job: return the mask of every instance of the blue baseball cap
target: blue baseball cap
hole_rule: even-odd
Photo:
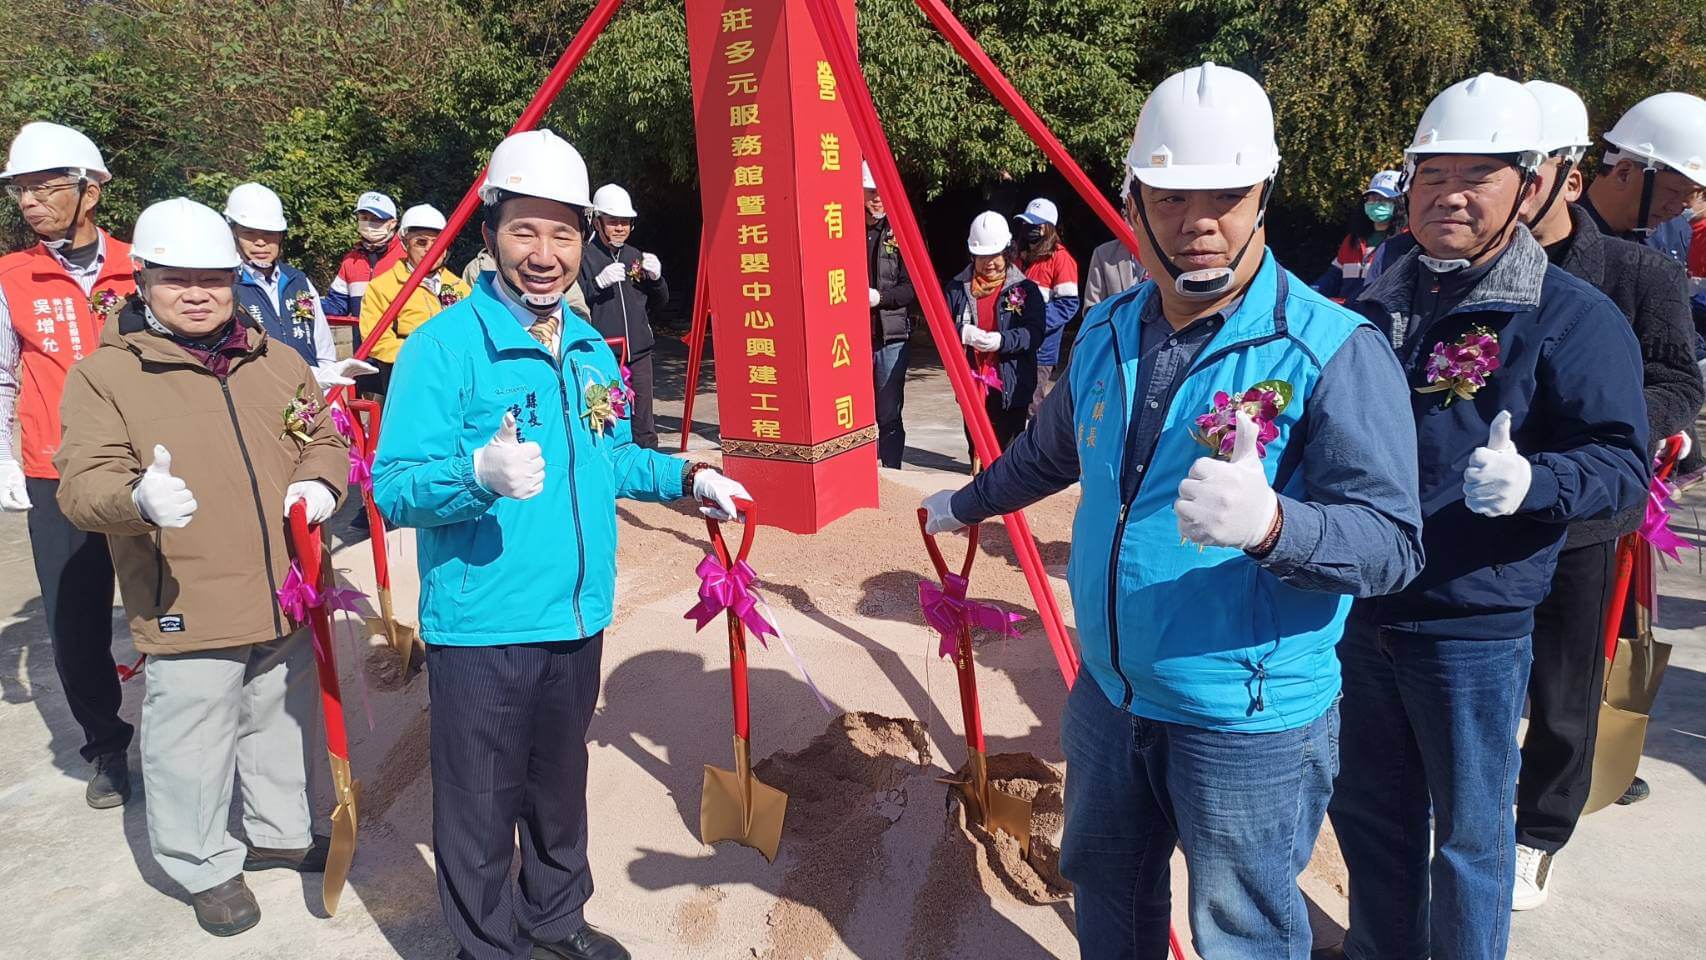
[[[386,220],[396,219],[397,215],[397,208],[395,203],[388,195],[375,191],[368,191],[360,195],[355,207],[356,212],[366,211]]]
[[[1372,177],[1365,192],[1379,195],[1387,199],[1397,199],[1401,194],[1399,189],[1401,178],[1400,172],[1395,170],[1382,170]]]
[[[1024,211],[1014,217],[1032,225],[1045,224],[1054,225],[1058,224],[1058,208],[1053,202],[1045,198],[1036,198],[1029,203]]]

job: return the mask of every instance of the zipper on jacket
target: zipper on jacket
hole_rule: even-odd
[[[261,499],[257,476],[243,435],[232,395],[226,378],[218,378],[220,386],[249,479],[261,533],[263,550],[263,566],[265,570],[269,588],[266,603],[272,612],[277,636],[284,636],[284,628],[277,600],[278,587],[271,565],[270,533],[268,528],[267,513]]]
[[[581,596],[585,580],[586,554],[575,474],[576,452],[573,436],[573,415],[569,409],[567,388],[562,368],[562,363],[559,359],[553,365],[560,386],[562,410],[569,453],[569,486],[578,560],[577,573],[572,602],[578,632],[583,637],[587,636],[581,607]],[[573,361],[569,361],[577,382],[579,387],[579,370]],[[559,350],[563,346],[560,337]]]
[[[1117,593],[1119,556],[1130,510],[1147,474],[1141,471],[1129,497],[1123,498],[1110,553],[1107,587],[1110,654],[1115,672],[1124,687],[1120,707],[1127,710],[1134,695],[1133,688],[1120,663],[1116,597]],[[1180,378],[1181,383],[1209,364],[1237,350],[1260,345],[1287,336],[1277,332],[1269,336],[1232,343],[1196,360]],[[1134,428],[1138,405],[1141,399],[1133,390],[1126,427],[1128,431]],[[1111,341],[1117,370],[1123,366],[1117,330],[1110,329]],[[1116,476],[1122,487],[1125,470],[1124,461],[1126,445],[1122,436],[1120,459]],[[1159,444],[1159,431],[1139,462],[1146,464]],[[1169,411],[1177,393],[1176,388],[1168,402]],[[1122,373],[1119,378],[1123,388],[1124,379]]]
[[[166,613],[162,608],[163,592],[163,565],[162,530],[157,527],[153,536],[156,565],[156,577],[154,607],[157,613]]]

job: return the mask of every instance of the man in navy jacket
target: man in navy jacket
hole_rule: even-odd
[[[1354,304],[1388,334],[1413,390],[1426,568],[1395,595],[1357,602],[1340,647],[1344,684],[1341,768],[1329,810],[1350,872],[1350,926],[1343,952],[1353,960],[1494,960],[1505,956],[1514,873],[1513,808],[1518,755],[1516,737],[1530,666],[1534,609],[1546,593],[1569,522],[1611,514],[1641,500],[1647,483],[1648,440],[1639,351],[1628,322],[1606,296],[1554,266],[1517,217],[1534,196],[1543,140],[1539,105],[1517,82],[1486,73],[1448,88],[1425,110],[1407,157],[1409,220],[1419,246],[1393,262]]]

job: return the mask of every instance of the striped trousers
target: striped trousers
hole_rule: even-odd
[[[443,912],[464,960],[513,960],[530,956],[532,942],[563,940],[584,925],[582,909],[594,889],[587,859],[586,801],[587,757],[585,735],[598,698],[603,633],[578,641],[479,647],[428,645],[435,859]],[[509,876],[519,831],[520,861],[519,889]]]

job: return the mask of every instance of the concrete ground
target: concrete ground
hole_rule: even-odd
[[[701,765],[728,766],[726,662],[720,632],[691,635],[680,615],[693,601],[692,568],[704,551],[704,527],[682,509],[624,504],[617,619],[606,648],[604,698],[591,730],[591,857],[599,886],[588,919],[620,936],[639,958],[971,957],[1076,957],[1069,905],[1027,906],[996,884],[941,884],[942,873],[985,876],[985,867],[943,840],[940,777],[964,758],[951,668],[929,654],[935,642],[916,614],[916,583],[927,567],[910,514],[922,494],[960,481],[966,466],[961,421],[937,365],[918,363],[908,388],[909,468],[883,474],[883,509],[849,516],[812,540],[765,530],[752,557],[780,620],[832,706],[924,720],[931,750],[896,786],[842,811],[848,824],[877,812],[893,824],[877,843],[837,843],[834,824],[791,822],[775,865],[733,844],[707,848],[697,841]],[[200,960],[219,958],[444,958],[454,954],[434,890],[425,679],[402,682],[388,656],[348,623],[339,630],[355,774],[364,785],[359,853],[337,917],[322,916],[318,880],[279,872],[250,876],[265,915],[258,929],[229,942],[207,938],[147,852],[145,796],[116,812],[85,807],[78,734],[57,687],[22,516],[0,515],[0,892],[7,956]],[[1556,866],[1553,901],[1514,919],[1510,956],[1525,959],[1695,956],[1706,936],[1701,885],[1706,844],[1706,578],[1694,554],[1663,576],[1659,637],[1676,645],[1640,768],[1654,788],[1650,802],[1588,816]],[[977,656],[991,753],[1023,750],[1058,761],[1058,717],[1065,691],[1033,615],[1019,640],[981,641]],[[754,759],[804,747],[829,723],[779,646],[753,652]],[[1003,536],[992,527],[973,578],[974,595],[1027,611],[1032,605]],[[1335,941],[1345,919],[1340,867],[1326,849],[1304,879],[1320,944]],[[1069,493],[1031,512],[1069,624],[1072,610],[1062,580],[1074,497]],[[679,427],[682,349],[668,342],[659,348],[660,420],[669,432]],[[335,563],[353,585],[371,587],[369,543],[353,539],[337,551]],[[713,450],[715,402],[707,382],[697,399],[695,450]],[[391,541],[392,569],[412,567],[408,533]],[[124,716],[138,718],[142,681],[125,684]],[[413,581],[399,576],[398,606],[412,622]],[[1677,526],[1698,537],[1692,497]],[[117,653],[131,653],[117,610]],[[316,809],[330,810],[322,783]]]

